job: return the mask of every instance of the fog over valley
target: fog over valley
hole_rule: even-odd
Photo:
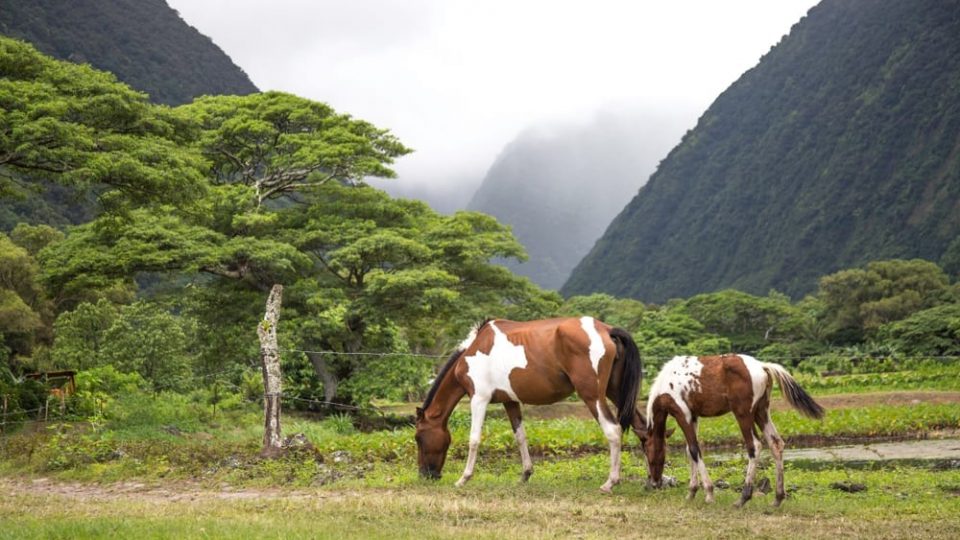
[[[691,129],[697,116],[727,86],[753,65],[815,4],[814,0],[717,2],[690,0],[660,4],[617,1],[579,2],[531,1],[445,2],[437,0],[351,2],[279,0],[267,4],[253,0],[169,0],[184,19],[218,44],[250,77],[261,90],[281,90],[326,102],[341,111],[389,129],[416,152],[396,161],[397,179],[376,183],[394,194],[425,199],[442,212],[464,207],[507,144],[525,130],[560,124],[589,124],[598,112],[649,110],[672,116],[681,129]],[[662,141],[675,141],[675,132],[665,129]],[[637,188],[649,173],[636,177]]]

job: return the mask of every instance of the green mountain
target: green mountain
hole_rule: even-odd
[[[575,266],[589,250],[609,222],[654,170],[658,162],[679,139],[692,115],[679,119],[651,112],[623,108],[600,112],[587,123],[543,126],[527,130],[504,148],[489,170],[467,208],[484,212],[511,226],[515,235],[527,249],[529,260],[523,263],[505,262],[514,272],[527,276],[542,287],[559,289]]]
[[[721,94],[618,216],[561,289],[567,295],[600,291],[656,302],[729,287],[764,295],[771,287],[795,297],[815,289],[817,277],[872,260],[894,258],[956,259],[960,242],[960,2],[937,0],[826,0],[814,8],[748,72]]]
[[[172,105],[185,103],[200,95],[211,94],[248,94],[258,91],[244,72],[218,47],[208,38],[182,20],[178,13],[161,0],[0,0],[0,34],[31,42],[38,50],[56,58],[90,64],[94,67],[114,73],[121,81],[149,94],[154,101]]]

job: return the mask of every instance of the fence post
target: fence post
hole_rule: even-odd
[[[266,311],[263,321],[258,325],[257,330],[260,343],[260,355],[264,389],[264,420],[265,424],[263,444],[261,455],[265,457],[276,457],[282,453],[281,419],[281,403],[282,379],[277,341],[277,327],[282,299],[282,285],[277,284],[272,287],[266,305]]]

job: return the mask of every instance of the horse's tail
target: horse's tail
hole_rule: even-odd
[[[636,402],[642,380],[642,361],[637,347],[631,335],[625,330],[618,328],[614,328],[609,331],[610,338],[618,344],[617,360],[621,361],[623,365],[616,402],[619,424],[624,431],[632,424],[636,409]]]
[[[821,419],[825,412],[822,406],[815,402],[811,396],[801,387],[787,370],[782,366],[773,363],[761,362],[762,366],[769,375],[776,379],[787,402],[795,409],[805,416],[816,419]]]

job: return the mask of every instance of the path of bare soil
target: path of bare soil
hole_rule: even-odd
[[[357,494],[349,492],[329,492],[284,490],[273,488],[238,488],[226,487],[219,489],[211,489],[192,482],[170,482],[159,485],[151,485],[129,481],[105,484],[69,482],[63,482],[46,478],[34,478],[0,477],[0,493],[16,495],[48,496],[52,495],[84,499],[105,500],[136,498],[142,500],[164,502],[190,501],[201,499],[240,500],[277,497],[288,499],[323,499],[348,497]]]

